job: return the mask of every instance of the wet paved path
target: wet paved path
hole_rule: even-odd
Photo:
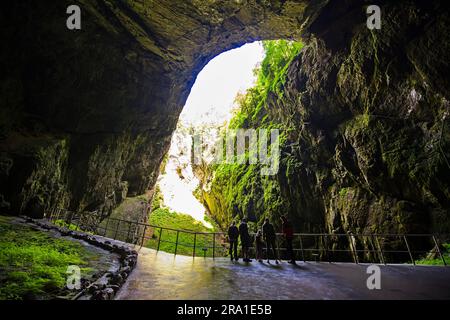
[[[232,262],[224,258],[214,259],[195,258],[183,256],[175,256],[142,247],[139,254],[138,264],[126,283],[117,294],[116,299],[310,299],[450,299],[450,267],[435,267],[423,266],[417,267],[398,265],[381,266],[381,290],[367,290],[366,281],[369,276],[366,272],[367,266],[344,263],[300,263],[297,267],[284,262],[279,266],[272,264],[253,262],[249,264]]]

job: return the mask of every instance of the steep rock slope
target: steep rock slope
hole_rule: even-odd
[[[365,26],[367,2],[361,0],[333,1],[231,1],[125,0],[33,1],[10,1],[0,13],[0,31],[5,47],[1,50],[0,101],[0,200],[2,211],[40,215],[57,207],[111,212],[125,197],[143,193],[154,186],[161,161],[168,148],[179,114],[197,74],[210,59],[224,51],[250,41],[264,39],[305,39],[306,48],[290,66],[283,99],[271,94],[267,109],[272,121],[294,127],[288,140],[296,143],[273,188],[285,200],[292,201],[287,209],[299,225],[318,219],[322,227],[333,228],[370,225],[369,221],[386,216],[385,212],[392,212],[392,219],[404,219],[396,225],[445,226],[448,215],[448,164],[443,160],[448,148],[448,124],[443,119],[448,108],[448,20],[443,1],[418,1],[380,2],[383,12],[383,30],[370,32]],[[82,30],[72,32],[66,28],[66,8],[73,3],[82,9]],[[402,223],[420,217],[416,224]],[[347,201],[343,194],[360,201]]]
[[[212,57],[226,50],[256,39],[278,37],[297,37],[318,14],[327,1],[229,1],[129,0],[29,1],[12,1],[1,9],[0,30],[4,44],[1,52],[0,101],[0,202],[2,210],[13,214],[24,213],[40,216],[45,212],[60,207],[76,210],[99,210],[108,215],[127,195],[143,194],[154,186],[162,159],[168,149],[172,132],[197,74]],[[81,31],[66,29],[67,7],[74,4],[81,8]]]
[[[278,224],[280,214],[288,214],[294,222],[297,230],[305,232],[404,233],[450,232],[450,166],[449,89],[444,85],[448,80],[448,18],[439,7],[410,5],[385,5],[382,30],[369,31],[362,23],[355,27],[349,41],[336,43],[335,30],[325,30],[321,39],[309,38],[301,52],[290,63],[282,81],[271,79],[274,89],[244,107],[237,119],[241,128],[280,128],[282,144],[279,173],[274,176],[262,176],[258,165],[241,165],[198,166],[196,171],[202,179],[203,186],[200,197],[215,219],[224,227],[236,216],[250,216],[260,222],[265,217],[271,217]]]

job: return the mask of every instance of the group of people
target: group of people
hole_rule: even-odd
[[[250,255],[250,249],[254,240],[255,246],[256,258],[259,262],[263,262],[263,253],[264,243],[265,243],[267,255],[267,262],[270,262],[270,253],[272,252],[274,260],[278,264],[280,260],[277,254],[276,245],[276,233],[273,225],[267,217],[262,227],[262,228],[257,231],[253,239],[249,232],[249,230],[246,218],[242,218],[239,228],[234,220],[228,230],[228,236],[230,244],[229,252],[231,261],[238,261],[239,259],[237,252],[239,237],[241,241],[243,261],[246,262],[251,262]],[[285,215],[281,217],[282,227],[282,233],[285,241],[288,260],[289,263],[295,264],[295,258],[293,248],[293,240],[294,234],[292,225]]]

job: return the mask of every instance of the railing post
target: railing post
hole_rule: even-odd
[[[353,252],[354,260],[355,264],[359,264],[359,261],[356,249],[356,245],[354,245],[353,239],[354,239],[352,234],[351,234],[349,235],[348,236],[349,240],[352,252]]]
[[[103,236],[106,237],[107,233],[108,226],[110,221],[110,217],[108,215],[106,222],[105,228]]]
[[[174,255],[178,254],[177,253],[177,251],[179,236],[179,230],[177,230],[176,241],[176,243]]]
[[[69,228],[70,230],[70,226],[72,223],[73,217],[75,213],[76,212],[72,212],[71,216],[70,214],[70,219],[68,223]]]
[[[215,259],[215,238],[216,234],[215,233],[211,234],[213,235],[213,240],[212,255],[213,259]]]
[[[163,230],[164,229],[160,228],[160,231],[158,240],[157,251],[159,251],[160,247],[161,240],[162,236],[162,232]]]
[[[442,254],[437,241],[435,235],[433,235],[433,240],[435,244],[441,259],[442,259],[442,260],[444,264],[444,266],[447,266],[445,259]]]
[[[144,225],[143,236],[142,234],[141,242],[141,246],[140,246],[142,249],[143,244],[144,246],[145,236],[147,225]]]
[[[415,262],[410,249],[407,239],[405,235],[403,235],[403,238],[405,242],[407,249],[413,265],[415,265]]]
[[[375,238],[375,242],[377,247],[378,247],[378,249],[380,256],[380,262],[385,265],[386,265],[386,260],[385,260],[383,251],[378,239],[378,236],[377,235],[373,235],[375,236],[371,236]]]
[[[127,237],[125,242],[129,243],[133,242],[128,240],[130,240],[131,224],[132,226],[131,221],[129,221],[128,224],[128,228]]]
[[[114,236],[114,240],[118,239],[117,238],[118,232],[120,225],[121,220],[117,220],[117,224]]]
[[[305,258],[303,245],[302,238],[301,234],[299,234],[299,237],[301,250],[303,261],[304,262],[305,262]]]
[[[277,256],[279,259],[281,263],[281,258],[279,246],[279,237],[278,239],[276,234],[276,238],[275,241],[276,239],[277,251]]]
[[[331,260],[329,255],[328,246],[327,235],[325,234],[323,234],[323,238],[325,251],[325,254],[329,263],[331,263]]]
[[[79,218],[75,225],[75,231],[77,231],[81,230],[80,228],[80,224],[83,214],[81,211],[79,214]],[[69,228],[70,230],[70,226],[69,224]]]
[[[195,257],[196,243],[196,239],[197,233],[194,233],[194,239],[193,254],[194,259]]]
[[[61,210],[58,210],[57,212],[56,219],[53,220],[53,222],[57,222],[55,221],[59,220],[59,217],[61,213]]]

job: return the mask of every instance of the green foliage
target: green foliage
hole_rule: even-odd
[[[435,257],[437,258],[427,258],[421,259],[416,261],[416,264],[423,265],[444,265],[444,263],[440,257]],[[450,265],[450,243],[445,243],[447,244],[443,244],[443,251],[441,252],[445,261],[447,265]]]
[[[190,215],[177,213],[166,208],[158,208],[151,213],[149,220],[149,224],[164,227],[176,229],[193,231],[202,232],[210,232],[213,230],[209,229],[200,222],[196,220],[192,217]]]
[[[369,125],[370,120],[370,115],[366,114],[362,114],[356,116],[345,124],[345,131],[346,129],[348,135],[350,136],[354,136],[363,130],[365,130]]]
[[[54,223],[55,225],[66,228],[70,230],[79,231],[83,231],[84,233],[93,234],[95,233],[84,230],[75,224],[73,223],[69,223],[63,220],[55,220]]]
[[[213,186],[215,194],[219,194],[226,209],[219,218],[223,227],[228,225],[235,216],[247,217],[260,225],[265,217],[277,217],[285,213],[285,202],[281,195],[277,178],[273,176],[261,176],[260,165],[250,165],[224,164],[218,166],[215,175]]]
[[[266,115],[267,99],[270,92],[275,93],[279,98],[283,98],[283,87],[285,80],[286,72],[290,63],[293,59],[300,51],[303,46],[301,42],[295,42],[284,40],[263,41],[264,50],[266,54],[261,64],[260,68],[255,70],[257,77],[256,85],[248,90],[245,94],[241,94],[237,96],[236,101],[239,105],[239,109],[230,122],[229,128],[268,127],[274,123],[269,123]]]
[[[70,223],[70,224],[63,220],[56,220],[55,219],[54,224],[58,226],[68,228],[66,229],[77,231],[81,231],[81,229],[76,225],[72,223]]]
[[[208,228],[198,221],[189,215],[177,213],[169,210],[170,209],[160,207],[152,212],[149,220],[149,224],[157,226],[179,230],[210,233],[215,231],[214,223],[210,222],[213,226],[213,230]],[[181,232],[178,235],[178,241],[177,254],[186,255],[193,255],[194,239],[196,244],[196,256],[204,256],[203,248],[209,248],[206,252],[206,256],[212,256],[213,236],[209,234],[205,235],[198,234],[195,237],[193,233]],[[148,241],[146,245],[147,247],[157,249],[159,237],[161,240],[159,249],[169,253],[174,253],[175,251],[177,236],[177,232],[172,230],[163,229],[161,234],[161,229],[155,229],[152,239]]]
[[[348,193],[349,189],[350,188],[341,188],[339,192],[339,195],[342,197],[346,197]]]
[[[261,165],[220,164],[213,167],[214,175],[212,186],[212,192],[215,198],[208,202],[209,207],[223,228],[236,216],[254,218],[258,223],[268,216],[279,216],[286,212],[286,204],[282,197],[279,184],[276,176],[261,176]],[[254,71],[258,74],[255,86],[247,90],[245,94],[238,95],[236,99],[239,108],[230,122],[229,129],[250,128],[280,129],[280,146],[284,145],[287,141],[287,136],[292,129],[280,122],[275,121],[269,114],[270,110],[269,96],[273,99],[283,99],[283,88],[288,67],[304,45],[299,42],[292,42],[284,40],[276,40],[263,42],[266,55],[259,68]],[[221,204],[221,208],[214,208],[218,198]],[[248,158],[248,154],[244,155]]]
[[[155,192],[153,197],[152,206],[152,210],[155,210],[160,208],[164,202],[163,195],[161,192],[159,185],[157,184],[155,187]]]
[[[272,41],[264,41],[263,44],[266,55],[261,65],[258,76],[257,86],[264,88],[266,92],[271,91],[281,94],[282,85],[285,80],[285,75],[288,67],[293,58],[298,54],[303,46],[302,42],[295,42],[284,40],[274,40]]]
[[[7,217],[0,217],[0,300],[20,299],[60,294],[65,286],[67,266],[72,265],[86,266],[90,255],[80,243],[54,238],[43,232],[37,231],[25,226],[11,224]],[[82,271],[90,271],[86,267]]]

